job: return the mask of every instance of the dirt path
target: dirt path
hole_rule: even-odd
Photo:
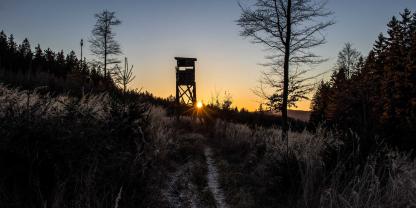
[[[216,202],[216,207],[219,208],[224,208],[228,207],[225,202],[225,199],[224,194],[220,186],[218,179],[219,176],[217,166],[216,168],[215,162],[212,158],[212,151],[209,147],[205,147],[205,155],[208,169],[207,176],[208,182],[208,186],[214,197]]]
[[[200,198],[201,194],[198,193],[198,189],[196,185],[192,183],[191,176],[192,168],[196,168],[193,162],[188,162],[180,167],[174,172],[169,175],[167,179],[168,181],[166,187],[162,192],[164,197],[167,201],[168,207],[173,208],[197,208],[212,207],[213,205],[212,203],[211,206],[204,204],[202,199]],[[220,187],[218,170],[215,163],[213,159],[213,155],[212,151],[209,147],[205,147],[204,152],[207,170],[206,176],[207,182],[205,190],[211,192],[213,199],[213,204],[215,199],[215,208],[226,208],[228,207],[225,202],[225,198],[222,190]]]

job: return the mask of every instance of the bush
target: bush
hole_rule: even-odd
[[[149,160],[152,153],[147,136],[147,107],[138,101],[125,104],[105,93],[96,95],[90,94],[78,98],[62,95],[53,97],[48,94],[41,95],[35,91],[22,91],[0,86],[0,170],[0,207],[114,207],[117,196],[121,196],[119,203],[126,207],[133,206],[135,202],[140,203],[146,192],[145,187]]]

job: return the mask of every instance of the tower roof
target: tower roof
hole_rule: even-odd
[[[176,57],[174,58],[178,61],[194,61],[194,62],[198,60],[195,58],[180,57]]]

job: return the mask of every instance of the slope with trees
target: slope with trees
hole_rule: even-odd
[[[393,17],[388,24],[387,36],[380,34],[374,44],[373,48],[365,59],[356,58],[353,71],[349,74],[345,64],[338,65],[330,81],[321,84],[313,100],[311,121],[316,124],[322,122],[346,130],[350,129],[357,133],[363,138],[381,137],[391,144],[407,148],[416,148],[416,133],[414,129],[416,118],[416,72],[415,68],[416,40],[416,13],[412,13],[406,8],[400,15],[400,19]],[[347,44],[342,53],[349,50]],[[344,63],[344,59],[340,59],[339,63]]]

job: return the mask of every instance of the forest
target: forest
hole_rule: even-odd
[[[320,124],[346,130],[350,129],[364,140],[373,140],[377,137],[382,139],[389,144],[410,150],[415,148],[415,121],[416,90],[415,86],[416,72],[415,60],[416,54],[416,13],[412,13],[406,9],[400,14],[399,18],[393,17],[387,25],[387,35],[380,34],[375,41],[373,48],[366,57],[347,52],[350,61],[338,60],[338,64],[329,81],[320,83],[317,92],[313,98],[312,113],[310,122],[316,125]]]
[[[416,146],[416,11],[405,9],[386,24],[387,34],[375,34],[373,46],[368,55],[363,55],[350,43],[346,43],[341,51],[331,51],[338,58],[329,78],[318,80],[316,89],[298,74],[285,74],[286,69],[290,72],[293,62],[310,65],[321,61],[313,54],[306,54],[303,47],[321,45],[324,41],[294,30],[293,40],[302,46],[290,45],[290,22],[291,0],[258,0],[256,5],[259,11],[240,5],[242,14],[236,24],[242,28],[241,36],[253,38],[255,43],[273,45],[272,49],[292,49],[268,59],[275,65],[282,66],[282,80],[266,79],[267,83],[277,83],[272,95],[261,94],[266,101],[257,111],[234,107],[231,97],[216,97],[212,102],[199,106],[176,102],[173,96],[163,98],[142,89],[134,89],[130,84],[135,77],[126,57],[120,62],[121,50],[112,29],[122,23],[112,11],[104,10],[95,15],[96,21],[89,40],[90,50],[96,59],[88,60],[72,51],[68,53],[43,48],[38,44],[34,48],[27,38],[17,44],[13,35],[0,31],[0,207],[41,207],[45,208],[66,207],[112,207],[298,207],[416,207],[416,163],[414,150]],[[293,0],[294,22],[316,17],[323,18],[330,14],[310,1]],[[287,108],[304,98],[308,92],[313,92],[309,122],[292,117]],[[321,30],[336,23],[329,21],[305,29],[304,33]],[[284,16],[285,24],[280,28],[280,17],[276,29],[270,29],[274,24],[271,11]],[[273,34],[262,39],[257,33],[260,29]],[[269,2],[285,2],[281,6]]]

